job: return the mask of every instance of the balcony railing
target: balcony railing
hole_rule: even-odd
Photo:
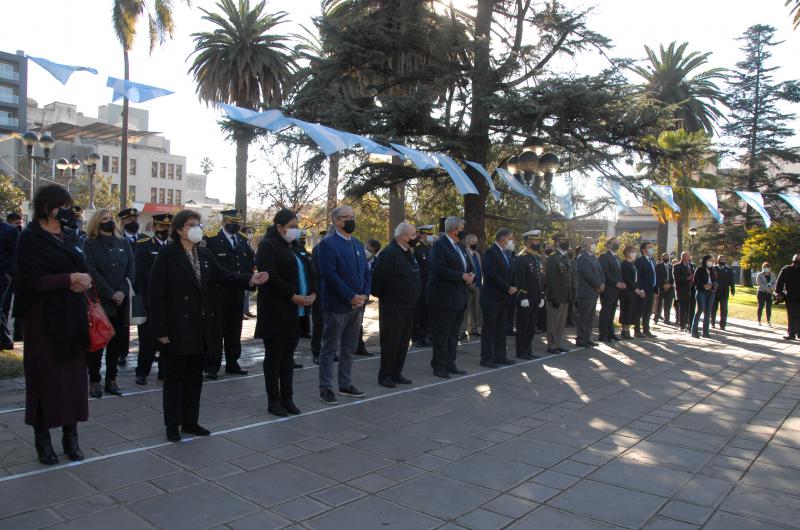
[[[12,127],[17,128],[19,124],[19,120],[16,118],[4,116],[0,116],[0,126]]]
[[[15,105],[19,103],[19,96],[17,95],[0,93],[0,103],[8,103],[15,104]]]
[[[13,70],[7,69],[0,69],[0,79],[4,79],[8,80],[19,81],[20,77],[19,72]]]

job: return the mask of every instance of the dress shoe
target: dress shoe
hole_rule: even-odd
[[[379,379],[379,385],[389,388],[394,388],[396,387],[396,383],[394,381],[391,377],[383,377]]]
[[[631,336],[629,331],[622,331],[618,339],[616,340],[631,340],[632,336]]]
[[[78,440],[77,425],[73,424],[73,425],[63,427],[62,446],[65,455],[72,461],[80,461],[84,459],[84,455],[79,447]]]
[[[282,398],[281,403],[288,413],[293,415],[297,415],[302,414],[300,410],[293,401],[294,400],[290,397],[286,398]]]
[[[634,333],[634,337],[637,338],[645,338],[645,335],[638,331]]]
[[[481,360],[480,362],[480,366],[492,369],[494,369],[498,367],[496,363],[494,361],[488,360]]]
[[[185,434],[190,434],[198,436],[208,436],[212,433],[209,430],[197,424],[192,425],[182,425],[182,432]]]
[[[534,357],[530,354],[525,353],[521,354],[517,354],[516,357],[521,360],[532,360],[533,358]]]
[[[127,358],[125,357],[120,357],[118,360],[118,366],[126,366],[127,364]]]
[[[691,334],[693,338],[697,338],[697,339],[701,338],[700,334],[696,332],[694,332]]]
[[[517,362],[512,359],[504,358],[499,360],[495,360],[496,365],[504,365],[509,366],[517,364],[515,363]]]
[[[796,340],[796,336],[794,335],[788,335],[783,337],[784,340]]]
[[[209,380],[215,381],[219,379],[219,377],[218,373],[214,372],[207,372],[206,374],[206,378]]]
[[[48,465],[56,464],[58,460],[51,442],[49,430],[45,429],[40,431],[35,431],[35,446],[37,453],[38,460],[43,464]]]
[[[248,311],[250,310],[244,312],[244,316],[251,318],[255,318],[257,316],[252,313],[252,312]]]
[[[179,431],[178,427],[167,427],[166,432],[166,436],[168,441],[173,442],[181,442],[181,435]]]
[[[284,405],[279,402],[275,401],[268,402],[268,412],[276,416],[283,417],[288,417],[289,414],[287,410]]]
[[[116,381],[117,380],[106,381],[105,388],[105,392],[114,395],[118,396],[122,396],[123,394]]]
[[[456,366],[453,367],[446,370],[449,374],[460,375],[465,375],[468,373],[465,371],[460,369]]]
[[[147,385],[147,381],[148,382],[146,377],[136,377],[135,379],[135,383],[142,386]]]
[[[566,353],[570,351],[571,350],[567,349],[559,347],[559,349],[558,347],[559,353]]]
[[[413,346],[419,348],[424,348],[428,346],[428,344],[424,341],[419,341],[419,340],[413,342]]]
[[[355,355],[360,356],[370,357],[375,355],[374,353],[369,351],[366,349],[360,349],[355,352]]]
[[[547,353],[552,355],[556,355],[561,353],[559,349],[557,348],[548,348],[546,351]]]
[[[248,371],[237,364],[229,366],[226,365],[225,372],[226,374],[235,375],[247,375]]]
[[[644,336],[648,338],[657,338],[657,335],[656,335],[652,333],[649,330],[644,332]]]
[[[612,343],[613,341],[613,339],[608,337],[604,337],[599,339],[599,341],[603,343]]]
[[[594,347],[599,345],[599,343],[591,340],[589,340],[588,343],[590,346]]]
[[[301,369],[303,368],[303,364],[301,363],[293,362],[293,369]]]
[[[623,340],[621,336],[617,335],[613,335],[611,338],[611,340],[615,341],[619,341]]]
[[[445,370],[441,368],[437,368],[433,370],[433,374],[437,377],[439,377],[445,379],[449,379],[450,377],[449,373]]]
[[[90,397],[98,399],[102,397],[103,393],[102,389],[102,385],[98,382],[94,383],[90,383],[90,388],[89,393]]]
[[[591,346],[588,342],[581,340],[576,340],[575,344],[576,344],[577,347],[585,348],[583,347],[591,347]]]
[[[706,333],[702,333],[702,337],[706,338],[710,338],[710,333],[704,332]]]
[[[242,318],[243,322],[245,320],[250,320],[251,318],[251,317],[245,314],[243,314]]]
[[[405,377],[401,374],[402,375],[395,376],[393,377],[393,381],[398,384],[402,384],[407,385],[411,384],[414,382],[412,380]]]

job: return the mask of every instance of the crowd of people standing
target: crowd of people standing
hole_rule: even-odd
[[[651,242],[621,248],[618,238],[609,238],[602,254],[593,238],[584,238],[575,250],[564,233],[555,233],[550,244],[537,228],[521,234],[519,246],[511,229],[499,228],[492,243],[481,253],[477,236],[465,233],[465,221],[454,216],[444,219],[436,236],[432,225],[416,227],[404,222],[395,227],[392,241],[382,249],[376,240],[363,244],[354,236],[356,221],[353,209],[344,205],[332,211],[328,232],[309,256],[296,212],[280,210],[254,252],[235,210],[224,211],[220,233],[204,239],[200,215],[190,209],[154,217],[152,238],[139,233],[137,210],[128,208],[116,216],[104,209],[94,210],[84,233],[70,195],[59,185],[42,186],[34,197],[34,218],[21,233],[14,229],[14,316],[22,325],[26,387],[26,423],[33,426],[38,460],[49,465],[57,462],[48,430],[61,426],[63,451],[72,461],[84,458],[78,444],[77,423],[88,419],[88,395],[124,394],[117,381],[117,366],[126,362],[131,322],[137,321],[140,341],[135,383],[145,386],[158,352],[159,379],[163,379],[163,417],[168,441],[180,441],[183,434],[205,436],[211,433],[199,423],[203,378],[218,379],[224,357],[226,374],[243,375],[248,372],[240,366],[242,321],[249,310],[249,292],[258,290],[255,336],[264,342],[263,368],[268,412],[280,417],[301,413],[293,398],[294,354],[300,338],[310,336],[318,374],[319,397],[327,405],[337,404],[339,396],[362,399],[366,394],[353,385],[353,356],[363,353],[363,313],[372,295],[378,299],[381,355],[377,384],[389,388],[413,383],[403,372],[410,344],[432,347],[431,366],[434,376],[444,378],[467,373],[457,363],[459,341],[480,337],[480,365],[489,369],[516,363],[508,354],[508,335],[514,335],[515,357],[523,361],[537,358],[532,342],[537,332],[545,330],[547,354],[561,354],[574,347],[566,339],[567,321],[575,323],[576,347],[594,347],[594,318],[599,300],[598,340],[602,342],[652,338],[651,321],[672,324],[671,311],[676,310],[675,326],[697,338],[710,336],[709,324],[726,329],[728,296],[735,294],[734,276],[724,257],[705,256],[696,267],[687,251],[676,261],[664,253],[658,263]],[[773,279],[767,263],[758,277],[760,322],[763,297],[769,323],[773,295],[785,302],[789,318],[788,340],[800,335],[800,254]],[[115,332],[104,348],[90,350],[88,304],[98,301]],[[105,386],[99,384],[105,351]],[[614,326],[618,309],[621,333]]]

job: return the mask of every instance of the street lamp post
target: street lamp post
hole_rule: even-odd
[[[560,165],[558,157],[552,153],[545,153],[545,141],[540,137],[533,136],[526,138],[522,148],[522,152],[509,158],[506,163],[507,170],[513,175],[522,177],[525,184],[539,197],[546,198],[550,195],[553,177],[558,170]],[[533,226],[535,217],[535,205],[530,201],[529,206],[529,221]]]
[[[695,245],[694,245],[696,234],[697,236],[698,231],[696,227],[692,227],[688,229],[688,233],[690,240],[690,251],[693,255],[695,251]]]
[[[40,137],[36,132],[28,131],[22,135],[21,140],[25,147],[28,159],[28,175],[30,183],[30,190],[29,205],[31,213],[31,220],[33,217],[33,203],[36,192],[39,186],[39,182],[38,173],[35,171],[34,162],[41,157],[35,157],[34,150],[38,144],[43,150],[44,154],[43,160],[49,160],[50,151],[55,144],[55,141],[49,132],[44,132]]]
[[[92,152],[85,157],[83,161],[89,180],[89,202],[88,209],[92,210],[95,208],[94,203],[94,179],[97,165],[101,156],[94,152]]]

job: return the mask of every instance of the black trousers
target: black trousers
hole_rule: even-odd
[[[241,356],[241,339],[243,316],[243,291],[239,289],[228,289],[221,296],[222,330],[226,368],[238,365],[238,361]],[[219,373],[222,361],[222,352],[218,351],[210,355],[206,362],[206,373]]]
[[[505,307],[505,312],[506,324],[505,328],[508,335],[514,334],[515,321],[515,317],[517,305],[516,298],[512,296]]]
[[[412,336],[414,341],[419,341],[428,340],[431,335],[431,331],[429,322],[430,312],[429,306],[426,302],[425,294],[423,292],[418,301],[414,316]]]
[[[293,373],[294,355],[298,342],[298,337],[282,337],[280,338],[265,338],[263,342],[265,351],[263,367],[266,391],[269,402],[288,401],[293,396]]]
[[[717,314],[719,310],[719,321],[720,327],[724,328],[727,323],[729,292],[725,291],[724,295],[718,292],[714,300],[711,320],[714,325],[717,321]]]
[[[106,372],[105,377],[107,381],[115,380],[117,376],[117,368],[118,360],[127,354],[129,343],[130,330],[126,313],[120,309],[115,316],[109,316],[109,319],[115,331],[115,335],[105,348],[106,368]],[[100,370],[102,362],[103,349],[88,353],[87,360],[87,364],[90,382],[95,383],[101,380]]]
[[[363,336],[364,336],[364,333],[363,324],[360,328],[359,333],[359,337],[357,347],[357,352],[360,353],[367,351]]]
[[[499,304],[494,304],[482,303],[481,307],[483,314],[483,326],[481,330],[481,360],[491,362],[504,360],[506,356],[507,314],[508,302],[503,302]]]
[[[146,377],[150,375],[155,356],[156,351],[159,350],[156,339],[152,335],[150,322],[148,321],[138,326],[139,348],[137,366],[135,371],[136,377]],[[159,356],[158,365],[158,371],[161,372],[163,363],[161,355]]]
[[[670,288],[668,291],[659,293],[659,296],[656,308],[655,321],[657,322],[660,318],[666,323],[670,323],[671,310],[674,298],[674,288]]]
[[[457,310],[439,307],[430,307],[431,315],[431,336],[433,344],[433,351],[431,365],[434,369],[439,369],[450,370],[455,369],[456,363],[457,347],[461,324],[465,309]]]
[[[654,292],[647,292],[645,298],[638,298],[639,306],[635,327],[635,331],[640,331],[645,333],[650,331],[650,316],[651,318],[654,299]]]
[[[543,333],[547,331],[547,303],[546,305],[538,310],[538,314],[537,325],[538,331]]]
[[[10,303],[13,292],[11,288],[12,284],[8,279],[6,274],[0,274],[0,349],[13,349],[13,341],[12,330],[9,329],[7,319],[10,308]]]
[[[415,308],[403,308],[386,304],[380,302],[379,309],[380,341],[381,354],[378,380],[388,377],[398,377],[402,375],[413,327]]]
[[[515,342],[516,356],[527,355],[532,355],[532,341],[535,336],[538,324],[539,310],[537,300],[530,300],[531,306],[526,308],[522,307],[517,307],[516,312],[516,333]]]
[[[787,311],[788,323],[787,330],[789,336],[800,337],[800,301],[792,301],[788,300],[785,302]]]
[[[757,292],[757,299],[758,303],[757,312],[758,322],[761,323],[762,315],[765,308],[766,310],[767,323],[771,323],[772,296],[770,293],[764,292]],[[788,305],[787,310],[788,312]]]
[[[323,324],[324,322],[321,303],[321,297],[318,295],[312,307],[311,316],[312,331],[311,334],[311,350],[313,358],[318,358],[320,354],[323,331]]]
[[[203,380],[203,370],[205,359],[204,354],[192,355],[175,355],[170,353],[162,354],[163,360],[163,404],[164,422],[167,427],[193,426],[198,424],[200,400]]]
[[[600,295],[601,308],[598,319],[598,334],[600,339],[607,339],[614,336],[614,320],[619,298],[619,290],[615,288],[613,289],[607,287]]]

